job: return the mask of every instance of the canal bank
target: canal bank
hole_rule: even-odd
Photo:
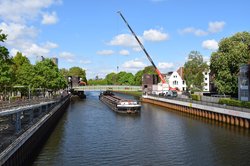
[[[26,165],[33,161],[32,160],[32,159],[39,150],[39,149],[46,140],[49,135],[53,129],[56,125],[61,116],[63,115],[67,106],[69,105],[70,101],[70,96],[66,96],[59,101],[57,105],[53,106],[52,108],[48,108],[48,113],[47,113],[27,130],[23,133],[13,142],[0,154],[0,165],[6,166],[17,165]]]
[[[250,128],[249,123],[250,125],[250,111],[248,110],[243,111],[235,110],[228,108],[218,107],[218,105],[215,106],[214,104],[210,105],[204,105],[196,103],[183,101],[176,100],[169,98],[163,98],[154,96],[144,95],[142,97],[142,101],[146,103],[149,103],[157,105],[175,110],[189,114],[190,114],[217,121],[225,123],[232,125],[238,126],[249,129]]]

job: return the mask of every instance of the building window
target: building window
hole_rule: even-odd
[[[204,79],[207,80],[207,78]]]
[[[174,80],[176,81],[173,81],[173,85],[178,85],[178,81]]]

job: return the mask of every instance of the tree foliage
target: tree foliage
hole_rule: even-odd
[[[122,71],[118,73],[115,73],[113,72],[106,75],[105,79],[95,79],[97,80],[90,79],[88,82],[89,85],[135,85],[139,86],[142,85],[142,78],[143,74],[156,74],[154,69],[153,66],[148,66],[143,69],[144,70],[139,70],[134,76],[133,74],[128,72]]]
[[[35,71],[35,75],[32,82],[33,82],[32,86],[36,88],[40,87],[45,89],[58,90],[67,86],[66,80],[65,79],[59,71],[58,67],[49,59],[44,59],[46,60],[36,63],[36,65],[34,67]]]
[[[11,67],[12,63],[12,59],[9,55],[9,52],[7,48],[1,44],[0,47],[0,91],[4,91],[2,90],[6,88],[6,86],[10,87],[13,82],[13,71]],[[7,35],[2,33],[2,30],[0,30],[0,42],[5,42],[6,39],[7,41]]]
[[[231,94],[236,95],[238,90],[238,86],[237,79],[239,71],[239,67],[243,64],[245,64],[249,62],[250,58],[250,33],[248,32],[239,32],[232,36],[227,38],[222,39],[219,44],[219,48],[218,51],[213,53],[211,57],[211,62],[210,67],[211,71],[214,75],[214,81],[215,85],[217,88],[219,93],[224,94]]]
[[[31,84],[32,83],[31,80],[33,79],[35,72],[34,74],[34,69],[33,65],[32,65],[27,57],[22,55],[23,54],[19,52],[18,51],[16,55],[13,59],[14,64],[13,65],[13,69],[15,76],[15,85],[20,85],[27,86]]]
[[[186,80],[187,88],[191,90],[200,91],[202,91],[204,84],[203,86],[204,79],[203,72],[204,72],[209,69],[208,68],[207,64],[203,61],[203,56],[197,51],[191,51],[188,56],[188,60],[184,65],[184,79]]]
[[[69,73],[67,73],[71,76],[77,76],[82,78],[82,82],[83,81],[87,83],[86,74],[85,70],[79,67],[72,67],[69,69]]]

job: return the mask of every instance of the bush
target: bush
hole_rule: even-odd
[[[200,101],[201,99],[200,95],[195,94],[191,94],[192,101],[193,100]]]
[[[220,99],[219,100],[219,104],[225,104],[230,106],[234,106],[241,107],[250,108],[250,102],[243,101],[227,98],[222,98]]]

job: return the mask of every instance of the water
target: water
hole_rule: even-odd
[[[98,99],[98,92],[87,93],[87,100],[77,100],[71,103],[65,114],[51,135],[33,164],[34,166],[39,165],[49,165],[68,166],[89,165],[93,166],[98,165],[106,165],[125,166],[132,165],[137,166],[164,165],[188,165],[200,165],[204,166],[221,165],[250,165],[250,135],[249,130],[242,129],[195,117],[173,111],[146,103],[142,104],[142,111],[140,116],[122,115],[118,114],[112,111]]]

